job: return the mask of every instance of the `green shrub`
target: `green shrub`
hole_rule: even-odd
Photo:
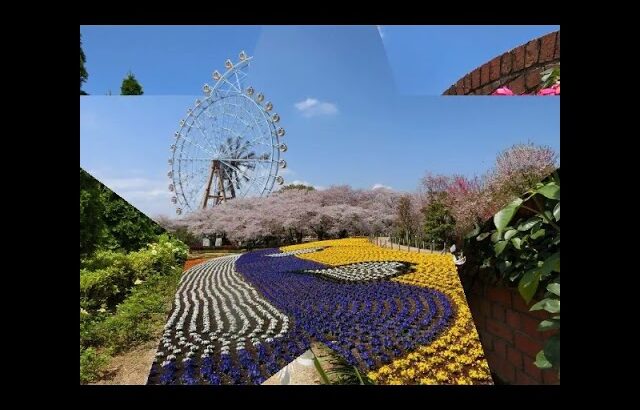
[[[83,268],[80,272],[80,306],[87,310],[112,309],[124,300],[136,281],[145,281],[155,275],[169,275],[177,268],[181,269],[187,257],[188,249],[181,241],[169,238],[166,234],[158,235],[158,242],[150,244],[146,249],[126,254],[110,251],[97,251],[94,256],[83,261]]]
[[[124,299],[129,288],[133,282],[132,278],[133,272],[129,269],[117,267],[114,266],[94,271],[83,269],[80,273],[80,307],[89,310],[95,310],[101,308],[112,308]]]
[[[110,357],[107,353],[102,353],[91,347],[85,349],[81,345],[80,350],[80,383],[85,384],[96,380],[102,375],[104,367],[106,366],[109,361]]]
[[[84,328],[81,320],[81,342],[99,345],[111,348],[114,353],[122,351],[137,344],[147,341],[155,337],[165,322],[172,300],[177,288],[182,272],[181,268],[175,267],[170,274],[161,276],[159,275],[151,276],[145,283],[135,286],[129,297],[117,307],[115,314],[110,315],[103,320],[98,319],[92,320],[84,319],[85,323]]]

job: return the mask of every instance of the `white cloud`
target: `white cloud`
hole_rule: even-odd
[[[391,190],[392,188],[389,186],[378,183],[377,183],[373,185],[371,189],[373,190],[380,189],[382,188]]]
[[[301,112],[303,116],[308,118],[316,116],[327,115],[336,115],[338,112],[337,106],[332,103],[319,101],[318,99],[312,98],[307,98],[306,100],[296,103],[295,102],[295,107]]]
[[[376,26],[378,31],[381,38],[384,39],[385,35],[384,30],[383,32],[383,27],[380,25],[378,25]]]
[[[157,215],[162,214],[167,215],[171,217],[175,217],[175,209],[170,200],[172,194],[168,189],[168,180],[163,178],[159,179],[142,177],[113,177],[106,172],[93,172],[86,170],[92,175],[111,190],[142,212],[152,218]]]
[[[278,172],[279,175],[286,176],[294,176],[296,173],[293,169],[289,168],[283,168],[285,169],[280,169]]]

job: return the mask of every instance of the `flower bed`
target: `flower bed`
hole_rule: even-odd
[[[411,269],[409,264],[401,262],[391,262],[365,262],[352,264],[317,270],[306,270],[303,272],[317,274],[325,278],[345,282],[362,282],[388,279],[395,276],[406,273]]]
[[[426,383],[431,384],[491,383],[488,369],[451,256],[414,254],[375,247],[364,238],[310,243],[278,249],[267,249],[216,259],[194,267],[183,277],[159,350],[157,362],[152,368],[148,383],[209,384],[259,384],[308,349],[312,341],[322,342],[380,384]]]
[[[445,295],[451,302],[453,313],[451,323],[431,344],[425,343],[388,364],[372,370],[368,376],[380,384],[487,384],[492,382],[488,366],[484,357],[484,353],[476,331],[456,269],[450,254],[443,255],[412,253],[375,246],[365,239],[360,238],[318,242],[284,247],[282,251],[289,251],[322,245],[327,248],[322,252],[301,255],[300,258],[329,265],[340,265],[364,261],[402,261],[413,264],[414,271],[391,279],[390,282],[400,283],[433,289]]]

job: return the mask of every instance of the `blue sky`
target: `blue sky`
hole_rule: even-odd
[[[118,94],[121,81],[130,69],[143,85],[146,94],[191,94],[202,85],[203,79],[208,79],[214,67],[220,67],[226,58],[233,57],[242,49],[264,61],[273,56],[295,49],[295,59],[282,61],[282,65],[293,63],[296,73],[283,69],[293,83],[299,77],[306,83],[311,79],[304,67],[296,67],[309,58],[316,60],[321,54],[327,64],[326,75],[343,76],[348,73],[335,72],[329,63],[337,57],[356,60],[359,75],[366,75],[372,67],[391,71],[393,78],[392,86],[400,93],[413,95],[417,94],[438,95],[465,74],[496,56],[532,39],[560,28],[556,26],[258,26],[81,26],[89,79],[83,89],[93,95]],[[381,67],[380,59],[386,59],[387,67]]]
[[[559,97],[459,97],[411,96],[399,92],[383,41],[376,26],[339,27],[329,30],[325,27],[302,28],[269,26],[265,28],[247,27],[146,28],[81,27],[90,78],[84,89],[93,95],[81,98],[81,148],[80,165],[148,215],[173,214],[167,187],[169,147],[180,120],[199,95],[203,82],[212,84],[211,71],[221,69],[227,56],[237,61],[237,53],[243,49],[254,57],[247,82],[266,95],[282,118],[281,124],[287,131],[284,139],[290,149],[283,156],[289,165],[283,174],[287,182],[299,181],[322,187],[338,184],[348,184],[362,189],[379,184],[406,191],[414,190],[425,171],[474,175],[487,171],[499,151],[515,143],[530,141],[551,146],[559,152]],[[117,94],[122,75],[132,69],[145,88],[145,97],[104,96],[108,86]],[[423,85],[430,82],[416,72],[412,81]],[[384,41],[393,42],[394,31],[384,32]]]
[[[515,143],[531,141],[551,146],[559,153],[559,99],[550,97],[428,97],[401,97],[381,116],[376,107],[364,107],[352,116],[341,112],[307,117],[290,102],[280,110],[287,132],[285,139],[289,149],[283,156],[289,164],[283,175],[288,184],[295,181],[325,187],[336,184],[349,184],[358,188],[370,188],[377,184],[404,191],[413,191],[426,171],[445,173],[460,173],[470,176],[483,173],[490,167],[499,151]],[[167,179],[169,148],[179,121],[197,96],[165,96],[121,97],[91,96],[81,98],[81,146],[80,165],[141,210],[149,215],[172,214]]]
[[[440,95],[454,83],[474,69],[509,50],[543,35],[560,29],[559,25],[553,26],[381,26],[380,31],[399,93],[412,95],[429,94]]]

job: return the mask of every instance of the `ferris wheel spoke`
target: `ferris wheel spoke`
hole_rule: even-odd
[[[181,136],[184,140],[188,142],[194,146],[209,154],[214,154],[208,150],[197,143],[193,141],[189,138],[185,136]]]
[[[194,123],[196,123],[197,122],[196,128],[200,133],[203,137],[207,144],[211,149],[215,151],[216,149],[216,148],[212,146],[209,140],[209,138],[207,138],[204,132],[200,127],[201,123],[200,123],[196,121],[196,118],[194,118]]]
[[[243,91],[231,82],[224,76],[220,79],[223,81],[233,88],[237,93],[241,94],[242,92]]]
[[[273,161],[269,159],[264,159],[254,158],[256,159],[248,158],[240,158],[236,159],[230,158],[216,158],[217,160],[225,162],[232,162],[230,161],[237,162],[257,162],[270,163]]]

